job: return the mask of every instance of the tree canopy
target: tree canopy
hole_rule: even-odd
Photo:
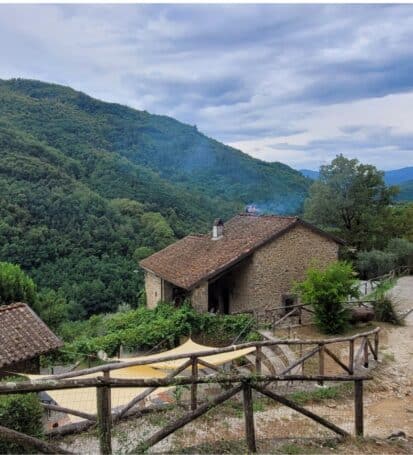
[[[320,166],[320,178],[310,188],[309,197],[306,201],[304,215],[306,219],[323,227],[334,231],[351,245],[355,246],[360,249],[368,249],[385,245],[387,239],[383,238],[383,230],[386,226],[391,213],[390,206],[397,192],[397,187],[387,187],[384,181],[384,175],[373,166],[360,163],[357,159],[348,159],[339,154],[329,165]]]

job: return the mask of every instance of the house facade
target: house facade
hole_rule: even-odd
[[[225,314],[253,311],[261,311],[283,305],[290,305],[296,299],[292,294],[293,284],[304,277],[306,269],[313,263],[322,268],[337,260],[339,247],[343,242],[337,238],[296,217],[264,216],[248,214],[241,214],[224,223],[220,220],[215,221],[211,235],[188,236],[147,258],[139,263],[145,271],[145,283],[148,307],[153,308],[161,301],[172,301],[178,305],[183,299],[189,299],[194,307],[201,312],[217,312]]]
[[[62,342],[33,311],[26,303],[14,303],[13,304],[0,306],[0,376],[6,376],[12,373],[19,373],[38,374],[40,371],[40,355],[53,351],[63,346]]]

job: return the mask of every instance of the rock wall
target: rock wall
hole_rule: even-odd
[[[327,238],[318,234],[307,228],[299,225],[280,237],[260,248],[254,253],[250,261],[247,261],[237,269],[230,301],[230,309],[231,313],[253,310],[262,310],[282,305],[283,296],[291,293],[294,282],[303,279],[307,268],[313,263],[323,268],[332,262],[338,260],[338,244]]]

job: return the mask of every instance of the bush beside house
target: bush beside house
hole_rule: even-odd
[[[0,425],[31,436],[39,438],[43,438],[43,426],[42,421],[43,413],[43,409],[36,394],[32,393],[28,394],[13,394],[0,396]],[[34,451],[25,448],[17,444],[0,440],[0,453],[31,453]],[[13,377],[12,380],[14,381],[23,379]],[[3,380],[10,381],[10,377]]]
[[[321,270],[315,267],[311,267],[307,270],[305,280],[297,284],[295,288],[303,303],[312,305],[314,312],[315,323],[322,332],[329,334],[338,334],[344,332],[348,324],[349,317],[348,310],[344,302],[350,297],[358,297],[359,293],[357,283],[353,269],[350,263],[339,261],[330,265],[327,269]]]

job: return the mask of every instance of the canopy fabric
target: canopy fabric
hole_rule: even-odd
[[[97,411],[96,396],[96,388],[92,387],[83,388],[45,391],[59,406],[82,412],[96,415]],[[146,365],[141,366],[133,366],[111,371],[111,377],[116,378],[134,379],[139,378],[161,378],[166,376],[166,373]],[[146,388],[130,387],[132,388],[111,388],[111,396],[112,410],[126,405],[134,398],[146,390]],[[150,400],[170,389],[164,387],[156,390],[147,398]],[[24,374],[32,380],[39,380],[46,377],[53,378],[49,375],[32,375]],[[95,373],[81,376],[83,378],[90,378],[102,376],[102,372]],[[68,415],[72,423],[83,420],[80,416]]]
[[[116,378],[161,378],[166,377],[167,373],[161,370],[177,369],[186,362],[191,354],[208,350],[215,349],[207,346],[196,343],[190,339],[176,348],[160,353],[147,356],[112,359],[122,362],[128,362],[138,360],[153,360],[154,362],[146,365],[130,366],[119,369],[111,370],[111,377]],[[86,413],[93,414],[97,414],[96,394],[96,390],[93,386],[89,388],[84,388],[46,391],[49,396],[60,406],[66,408]],[[133,388],[112,388],[111,392],[112,410],[126,405],[135,397],[146,390],[146,388],[131,387]],[[201,359],[213,365],[217,366],[241,357],[255,350],[254,347],[230,352],[201,357]],[[172,361],[164,361],[156,362],[156,360],[166,356],[178,354],[188,354],[188,357]],[[149,400],[157,398],[166,391],[173,387],[164,387],[157,389],[148,396]],[[39,380],[46,377],[53,378],[51,375],[35,375],[23,374],[33,380]],[[90,378],[101,376],[103,372],[99,372],[81,376],[83,378]],[[73,422],[84,420],[80,417],[69,415],[70,420]],[[202,364],[198,368],[205,368]]]
[[[212,350],[215,348],[208,346],[195,343],[190,337],[185,343],[173,349],[155,354],[146,356],[111,359],[122,362],[126,362],[142,360],[155,360],[150,365],[155,368],[164,369],[177,369],[186,362],[191,354],[204,351]],[[201,357],[199,358],[213,365],[218,366],[236,359],[255,351],[254,347],[246,348],[230,352],[210,355],[208,356]],[[167,356],[173,355],[177,355],[180,354],[188,354],[188,357],[171,361],[156,362],[157,359]],[[199,368],[204,368],[204,365],[199,365]]]

